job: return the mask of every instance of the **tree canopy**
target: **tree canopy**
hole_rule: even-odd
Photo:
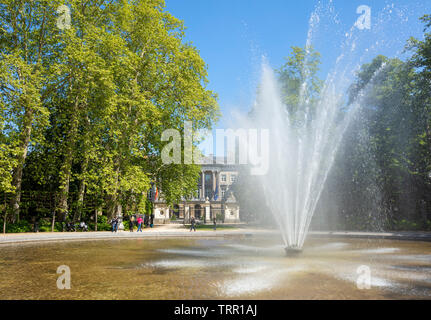
[[[194,130],[210,129],[218,118],[219,112],[215,93],[207,89],[207,66],[193,45],[184,41],[184,23],[165,10],[164,0],[96,1],[69,0],[65,3],[58,1],[25,1],[1,0],[0,5],[0,89],[2,99],[0,103],[0,149],[1,191],[9,200],[4,212],[10,211],[12,221],[18,221],[22,207],[22,194],[36,191],[52,193],[54,213],[63,220],[69,217],[79,218],[85,205],[102,207],[109,216],[120,210],[135,210],[146,202],[146,195],[152,184],[162,188],[169,204],[196,190],[197,169],[195,165],[164,165],[159,159],[164,143],[160,138],[165,129],[176,129],[183,132],[183,121],[191,121]],[[64,16],[68,12],[57,8],[65,4],[70,11],[70,25]]]

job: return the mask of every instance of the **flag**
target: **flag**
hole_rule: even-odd
[[[155,191],[155,196],[154,200],[156,201],[158,198],[158,189],[156,186]]]
[[[217,179],[216,185],[216,189],[214,197],[214,200],[217,201],[219,196],[218,191],[219,188],[218,181]]]

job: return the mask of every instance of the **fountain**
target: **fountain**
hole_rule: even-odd
[[[326,6],[321,4],[311,16],[308,36],[305,48],[305,66],[301,72],[305,78],[299,90],[297,110],[296,114],[289,114],[289,109],[283,102],[278,83],[273,70],[264,57],[262,65],[261,78],[256,101],[251,115],[240,121],[242,125],[252,128],[269,130],[269,170],[261,179],[267,204],[275,219],[281,232],[287,255],[291,256],[300,253],[305,241],[315,211],[344,134],[361,105],[361,100],[370,88],[366,86],[355,100],[346,106],[346,93],[355,76],[355,71],[364,63],[375,57],[378,53],[394,46],[399,46],[400,40],[392,35],[390,26],[394,15],[393,6],[388,6],[381,12],[371,30],[365,32],[354,25],[347,32],[343,32],[331,3]],[[334,67],[328,74],[317,101],[307,95],[311,81],[311,70],[307,70],[307,63],[315,43],[322,40],[318,30],[322,25],[325,33],[331,24],[335,26],[333,33],[341,37],[340,55],[335,59]],[[385,67],[383,66],[374,76],[375,76]],[[397,48],[398,55],[402,50]]]
[[[301,252],[302,254],[302,249],[297,247],[294,247],[290,246],[292,247],[286,246],[288,247],[285,247],[286,256],[291,257],[299,255]]]
[[[354,112],[354,108],[341,118],[339,96],[334,95],[332,90],[327,90],[315,108],[303,101],[304,110],[299,121],[292,121],[286,106],[282,103],[274,73],[266,62],[262,68],[262,78],[261,85],[250,126],[269,129],[269,168],[267,174],[260,179],[264,189],[266,199],[281,231],[287,256],[293,256],[298,255],[302,249],[312,217],[330,169],[334,161],[336,152],[344,132]]]

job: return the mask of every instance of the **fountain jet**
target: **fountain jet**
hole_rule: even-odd
[[[297,247],[285,247],[286,256],[291,257],[297,256],[302,253],[302,249]]]
[[[353,25],[345,32],[340,33],[341,37],[340,55],[334,61],[334,65],[316,95],[313,94],[314,86],[313,71],[313,42],[319,39],[319,26],[326,28],[332,26],[339,30],[337,14],[331,0],[328,4],[320,1],[310,18],[309,29],[301,70],[292,71],[293,82],[284,82],[284,86],[293,84],[291,91],[298,95],[293,99],[282,97],[273,69],[263,60],[261,79],[255,104],[250,116],[239,119],[242,126],[251,129],[264,129],[269,131],[268,146],[263,145],[265,141],[260,141],[260,150],[269,150],[267,163],[268,170],[260,179],[266,204],[273,215],[280,230],[285,246],[286,254],[290,256],[300,253],[305,241],[314,214],[343,137],[351,121],[355,118],[364,97],[373,81],[362,89],[355,99],[346,103],[350,86],[355,76],[355,72],[364,62],[373,58],[383,49],[387,50],[393,45],[400,54],[405,46],[399,47],[399,41],[391,42],[393,27],[391,15],[392,10],[383,10],[378,21],[372,28],[377,31],[374,35],[385,39],[377,40]],[[407,21],[404,27],[397,30],[397,34],[409,30]],[[255,147],[250,141],[249,154]],[[383,67],[374,74],[376,79]],[[284,102],[293,104],[287,106]]]

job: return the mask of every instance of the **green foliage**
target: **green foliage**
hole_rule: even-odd
[[[100,231],[110,231],[112,230],[112,226],[109,222],[107,216],[101,215],[103,216],[98,216],[97,230]],[[90,231],[94,231],[95,229],[95,223],[93,222],[89,222],[88,225]]]
[[[410,39],[408,48],[413,51],[412,58],[406,61],[379,56],[369,63],[363,65],[349,91],[349,104],[358,101],[362,107],[353,126],[346,134],[343,151],[339,155],[328,183],[329,187],[325,200],[338,203],[340,210],[338,220],[344,221],[341,228],[353,228],[357,230],[426,230],[431,216],[431,120],[429,74],[431,63],[429,56],[431,45],[431,35],[426,32],[424,41]],[[427,23],[425,31],[429,28],[429,17],[423,17]]]
[[[6,229],[6,233],[15,233],[28,232],[32,232],[34,227],[27,222],[28,221],[22,220],[21,221],[7,225]]]
[[[49,203],[49,216],[55,211],[57,220],[68,218],[76,220],[90,210],[100,209],[110,217],[121,204],[124,212],[151,212],[151,206],[145,197],[153,181],[169,204],[194,193],[199,167],[192,165],[164,165],[159,158],[165,144],[160,138],[165,129],[176,129],[183,132],[183,121],[190,121],[194,132],[201,129],[211,129],[219,114],[216,94],[208,89],[207,66],[193,45],[184,41],[184,23],[166,11],[163,0],[105,1],[70,0],[67,4],[71,10],[72,22],[70,28],[62,29],[57,27],[57,9],[61,1],[0,1],[0,33],[0,193],[8,192],[10,200],[9,209],[13,208],[14,219],[19,217],[20,191],[51,192],[54,204]],[[21,215],[27,215],[26,206],[21,206]],[[102,221],[100,230],[106,227]]]
[[[216,221],[219,222],[223,222],[224,220],[224,215],[222,213],[218,213],[217,215],[216,213]]]
[[[294,46],[290,55],[286,58],[286,63],[277,71],[281,85],[281,91],[284,101],[288,108],[291,121],[298,121],[302,118],[301,113],[307,105],[314,107],[314,106],[318,99],[323,83],[317,76],[321,62],[320,59],[320,54],[310,47],[303,48]]]
[[[124,230],[128,231],[130,228],[129,221],[123,221],[125,220],[122,221],[124,226]]]

